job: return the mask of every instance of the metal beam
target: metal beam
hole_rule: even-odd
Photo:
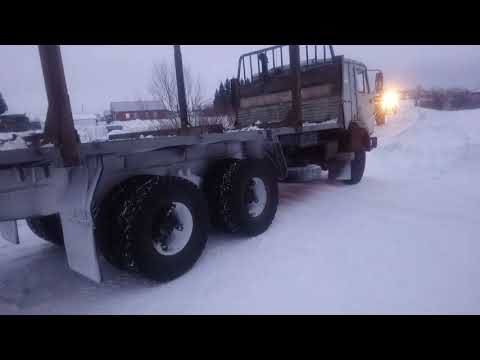
[[[296,128],[301,127],[303,118],[302,110],[301,87],[301,81],[300,58],[300,50],[299,45],[289,45],[290,63],[291,88],[292,94],[291,125]]]
[[[59,45],[38,45],[48,102],[48,108],[43,141],[45,143],[52,143],[59,148],[65,167],[80,166],[79,145],[78,135],[74,126],[71,106],[66,83],[61,54]]]
[[[333,62],[333,58],[335,57],[335,54],[334,49],[332,45],[329,45],[331,56]]]
[[[178,94],[178,98],[180,117],[182,130],[183,129],[188,127],[188,116],[186,99],[184,79],[182,57],[181,52],[180,45],[174,45],[174,54],[176,75]]]

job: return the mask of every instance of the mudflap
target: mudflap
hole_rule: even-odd
[[[91,166],[82,166],[67,169],[68,173],[68,184],[62,200],[60,215],[64,237],[65,246],[69,267],[74,271],[96,282],[101,282],[102,278],[94,235],[94,225],[91,207],[93,196],[102,170],[101,159],[95,159],[98,164]]]
[[[10,221],[0,222],[0,236],[4,238],[7,241],[14,244],[18,245],[19,243],[19,239],[17,221],[13,220],[14,221]]]
[[[329,161],[328,166],[328,176],[329,180],[351,180],[351,162],[354,158],[354,153],[339,153],[335,158]]]

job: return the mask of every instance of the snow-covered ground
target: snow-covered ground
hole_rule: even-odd
[[[0,314],[30,313],[93,314],[97,313],[168,314],[243,314],[331,314],[383,314],[480,313],[480,253],[479,228],[480,191],[477,186],[480,175],[480,110],[441,112],[417,109],[406,103],[399,115],[389,121],[385,127],[377,129],[380,148],[368,155],[366,175],[362,183],[353,187],[321,180],[304,184],[281,184],[280,189],[280,202],[277,216],[271,228],[259,237],[248,239],[212,233],[204,255],[191,271],[174,282],[158,285],[139,276],[123,273],[105,264],[105,283],[94,284],[69,270],[63,251],[38,239],[29,231],[24,222],[20,223],[21,245],[16,246],[0,241]]]

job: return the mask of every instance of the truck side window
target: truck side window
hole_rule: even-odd
[[[365,73],[365,71],[364,70],[356,69],[355,74],[356,79],[356,84],[357,92],[362,93],[366,93]]]

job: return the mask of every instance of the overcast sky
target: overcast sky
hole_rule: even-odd
[[[111,101],[150,99],[148,90],[153,64],[164,59],[169,60],[173,59],[173,47],[169,45],[135,46],[67,46],[62,46],[62,53],[73,112],[78,113],[84,112],[95,113],[107,110]],[[480,46],[381,46],[359,45],[349,46],[335,46],[336,54],[362,61],[370,68],[379,68],[383,70],[387,84],[405,87],[413,87],[419,84],[425,87],[445,87],[456,86],[472,88],[480,88]],[[0,45],[0,90],[8,104],[11,113],[45,114],[47,105],[37,46],[26,46]],[[267,45],[183,45],[182,50],[184,65],[189,67],[195,77],[199,77],[203,85],[205,97],[211,98],[220,81],[228,77],[235,76],[238,57],[243,53],[265,47]]]

